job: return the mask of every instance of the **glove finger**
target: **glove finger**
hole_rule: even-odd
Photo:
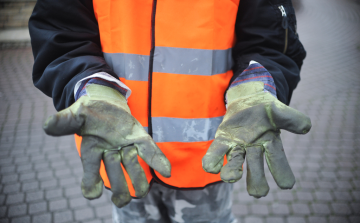
[[[298,134],[305,134],[309,132],[311,128],[311,121],[309,117],[302,113],[296,110],[279,102],[276,103],[271,105],[273,107],[271,108],[272,114],[272,120],[273,122],[276,126],[276,128],[284,129],[291,132]]]
[[[265,177],[264,168],[264,164],[262,148],[259,146],[255,146],[253,147],[249,147],[246,149],[247,171],[247,190],[249,194],[250,195],[255,197],[258,198],[266,196],[269,191],[269,187]]]
[[[47,118],[43,125],[43,128],[47,135],[58,136],[68,135],[72,134],[79,133],[84,122],[84,118],[75,115],[72,111],[71,107],[68,108],[63,110],[54,115],[51,116]]]
[[[203,169],[207,172],[216,174],[220,172],[220,171],[223,166],[224,158],[225,154],[229,151],[230,147],[230,144],[226,141],[229,141],[223,137],[220,136],[215,138],[215,139],[210,146],[205,155],[202,159],[202,165]]]
[[[223,181],[229,183],[233,183],[241,179],[243,172],[242,166],[244,162],[245,158],[245,150],[238,146],[232,149],[231,149],[227,156],[228,163],[226,165],[222,167],[220,176]]]
[[[269,141],[264,144],[265,152],[265,156],[269,169],[272,174],[272,175],[278,186],[282,189],[290,189],[294,186],[295,182],[295,177],[290,167],[286,157],[280,137],[281,136],[279,136],[272,141]]]
[[[98,141],[93,138],[85,136],[82,141],[81,148],[81,159],[83,167],[84,174],[82,180],[81,186],[82,192],[84,197],[88,199],[95,199],[100,197],[102,193],[103,186],[103,182],[100,176],[99,172],[102,155],[103,150],[97,147]]]
[[[163,176],[167,178],[171,176],[171,166],[169,161],[163,153],[158,147],[149,135],[145,136],[137,139],[135,143],[133,144],[136,146],[138,155],[152,168],[158,172]]]
[[[138,160],[137,151],[135,146],[126,146],[128,147],[121,148],[120,154],[121,153],[122,162],[132,182],[133,187],[134,185],[135,193],[136,197],[141,198],[145,196],[148,192],[149,188],[149,184],[146,177],[145,173],[143,169],[140,165]]]
[[[112,194],[113,192],[111,199],[114,204],[119,208],[123,207],[131,201],[131,198],[127,183],[120,163],[121,163],[121,156],[119,152],[120,151],[114,150],[116,151],[108,151],[104,152],[104,156],[103,157],[106,171],[110,182],[111,188]]]

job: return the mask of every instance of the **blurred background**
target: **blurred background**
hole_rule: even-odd
[[[360,223],[360,0],[294,0],[298,23],[298,32],[308,54],[302,70],[302,80],[295,91],[290,105],[310,116],[312,120],[313,127],[309,134],[300,137],[283,131],[282,137],[286,153],[297,180],[294,189],[285,191],[278,189],[270,173],[266,173],[271,190],[266,198],[256,199],[249,196],[246,191],[245,178],[235,184],[233,212],[241,222],[252,223],[321,223],[326,222],[335,223]],[[111,204],[107,192],[98,200],[88,201],[83,198],[80,189],[82,169],[72,136],[57,138],[46,136],[40,128],[44,119],[55,112],[52,101],[33,86],[31,78],[33,58],[29,42],[27,22],[36,0],[0,0],[0,185],[0,223],[53,222],[111,222]]]

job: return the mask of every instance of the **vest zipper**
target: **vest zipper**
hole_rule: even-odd
[[[152,124],[152,114],[151,110],[152,106],[151,101],[152,103],[152,81],[153,69],[153,65],[155,46],[155,20],[156,10],[157,0],[154,0],[153,3],[151,21],[151,46],[149,62],[149,68],[148,87],[148,134],[152,137],[153,137]]]
[[[288,44],[288,22],[287,15],[285,9],[283,5],[281,5],[277,8],[279,8],[282,14],[282,26],[284,30],[285,28],[285,43],[283,53],[285,54],[287,50]]]

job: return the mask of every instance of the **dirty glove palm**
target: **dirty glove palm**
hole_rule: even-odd
[[[94,199],[100,197],[102,193],[103,183],[99,173],[100,164],[103,159],[113,194],[112,201],[116,206],[121,207],[130,202],[131,198],[125,178],[120,163],[122,163],[128,174],[132,182],[137,197],[142,197],[147,194],[149,186],[144,171],[138,161],[137,154],[151,167],[165,177],[169,177],[171,168],[170,163],[141,125],[131,114],[124,97],[120,93],[113,89],[103,86],[94,84],[86,87],[87,95],[80,98],[70,107],[61,111],[47,119],[44,125],[44,129],[47,134],[55,136],[61,136],[75,133],[83,137],[81,148],[81,158],[83,166],[84,174],[81,185],[83,196],[89,199]]]
[[[223,120],[216,133],[215,138],[203,159],[203,167],[205,171],[212,173],[217,173],[221,172],[220,176],[223,181],[232,183],[238,181],[242,176],[242,165],[246,155],[247,163],[247,190],[250,195],[258,198],[267,195],[269,188],[268,184],[265,178],[263,155],[265,152],[265,157],[269,168],[278,186],[282,189],[291,189],[295,182],[295,178],[292,172],[285,155],[280,137],[280,129],[284,129],[297,134],[305,134],[311,129],[311,123],[309,118],[298,111],[287,106],[279,101],[269,93],[263,91],[264,87],[264,83],[260,82],[249,82],[233,87],[227,91],[228,108]],[[223,161],[226,154],[228,163],[223,167]]]

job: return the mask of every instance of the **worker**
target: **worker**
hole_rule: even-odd
[[[280,128],[298,134],[306,134],[311,128],[310,118],[288,106],[293,92],[300,80],[299,73],[306,53],[297,35],[295,14],[290,0],[223,0],[219,1],[199,0],[64,0],[60,1],[38,0],[29,22],[29,26],[34,57],[33,80],[36,87],[52,98],[58,113],[51,116],[44,122],[44,129],[47,134],[55,136],[74,134],[84,172],[81,187],[84,198],[93,199],[101,197],[103,185],[112,191],[113,222],[237,222],[231,212],[233,183],[241,179],[245,158],[247,171],[246,183],[249,195],[259,198],[267,195],[269,188],[264,172],[264,157],[275,181],[281,189],[291,189],[295,183],[295,179],[285,155],[280,136]]]

